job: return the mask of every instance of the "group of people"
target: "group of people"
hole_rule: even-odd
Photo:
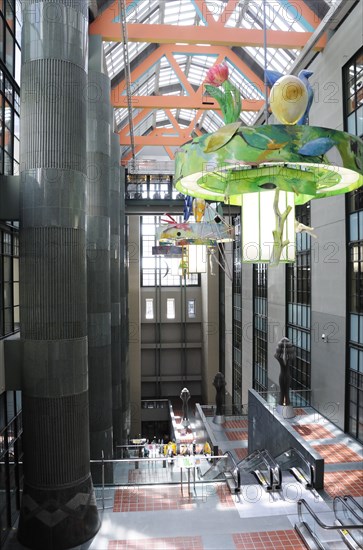
[[[155,437],[152,442],[146,441],[143,448],[143,456],[146,458],[154,458],[163,456],[170,459],[174,458],[178,453],[177,445],[175,440],[169,441],[168,443],[164,444],[163,440],[156,441]],[[190,444],[182,444],[180,450],[180,455],[188,455],[203,454],[208,457],[212,456],[212,451],[209,442],[207,441],[202,445],[198,445],[194,442]]]

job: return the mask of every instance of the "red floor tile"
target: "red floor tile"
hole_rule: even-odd
[[[228,429],[234,428],[237,429],[241,429],[248,428],[249,424],[248,420],[246,419],[243,419],[239,420],[228,420],[223,424],[223,428]]]
[[[347,445],[341,444],[334,444],[326,445],[320,444],[322,445],[313,445],[314,448],[324,459],[326,463],[333,463],[356,462],[362,462],[363,456],[358,454],[350,449]]]
[[[346,471],[332,472],[325,472],[324,477],[324,490],[333,498],[336,496],[343,496],[348,494],[354,497],[363,497],[363,474],[362,470],[344,470]]]
[[[147,487],[121,488],[115,490],[113,512],[136,512],[162,510],[192,509],[193,505],[187,497],[181,494],[180,486],[155,487],[151,489]]]
[[[226,486],[225,484],[219,484],[212,486],[215,488],[219,501],[223,508],[234,508],[235,506],[232,496],[229,490]]]
[[[300,408],[294,408],[294,413],[295,411],[296,416],[301,416],[309,414],[304,410],[306,409]]]
[[[186,550],[203,550],[203,546],[201,537],[182,536],[184,537],[156,538],[151,538],[135,540],[119,540],[109,541],[108,550]]]
[[[336,437],[332,433],[325,428],[317,424],[309,424],[307,425],[294,425],[293,428],[303,437],[307,440],[324,439],[330,439]]]
[[[225,432],[226,435],[229,440],[247,440],[248,438],[248,433],[246,430],[245,432],[241,431],[234,431],[228,432],[229,431]]]
[[[279,531],[274,531],[251,533],[238,533],[232,535],[236,550],[301,550],[305,549],[305,547],[294,530],[283,530]]]
[[[234,451],[238,459],[240,460],[244,459],[247,455],[248,453],[248,449],[246,448],[236,448],[238,449],[234,449]]]

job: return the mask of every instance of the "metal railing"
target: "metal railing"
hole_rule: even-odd
[[[363,528],[363,524],[343,524],[339,525],[333,524],[327,524],[322,521],[306,501],[305,499],[300,499],[297,504],[298,504],[298,512],[299,520],[303,523],[305,523],[303,518],[302,509],[304,506],[306,509],[319,526],[320,527],[325,530],[338,531],[342,529],[349,530],[355,530]]]

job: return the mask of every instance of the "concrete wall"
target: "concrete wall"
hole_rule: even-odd
[[[300,452],[315,468],[315,489],[322,489],[324,485],[324,460],[304,438],[297,433],[287,420],[278,414],[275,409],[268,405],[264,399],[260,397],[258,393],[253,390],[249,391],[248,406],[248,419],[249,423],[248,438],[248,453],[258,450],[267,449],[274,459],[290,448],[294,448]]]

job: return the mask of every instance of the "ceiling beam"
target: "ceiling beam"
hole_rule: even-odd
[[[225,27],[220,23],[216,33],[216,26],[181,26],[158,24],[150,24],[128,23],[128,42],[141,42],[152,43],[171,44],[179,43],[194,44],[221,45],[239,47],[249,46],[254,47],[263,47],[263,30],[257,29],[245,29],[230,27]],[[270,48],[302,49],[311,36],[312,32],[299,32],[289,31],[267,30],[267,43]],[[98,34],[106,41],[121,42],[120,24],[111,22],[101,22],[97,19],[90,25],[90,34]],[[326,37],[322,36],[314,45],[315,50],[320,51],[325,47]]]
[[[163,109],[161,110],[177,108],[182,109],[220,110],[218,103],[213,98],[209,97],[203,103],[203,98],[202,94],[194,94],[191,96],[178,96],[174,95],[166,96],[132,96],[131,100],[134,109]],[[242,111],[259,111],[262,107],[264,103],[264,100],[258,99],[254,100],[242,98]],[[125,95],[121,95],[123,96],[116,98],[112,95],[111,100],[112,106],[116,108],[126,108],[127,104],[127,99]]]

